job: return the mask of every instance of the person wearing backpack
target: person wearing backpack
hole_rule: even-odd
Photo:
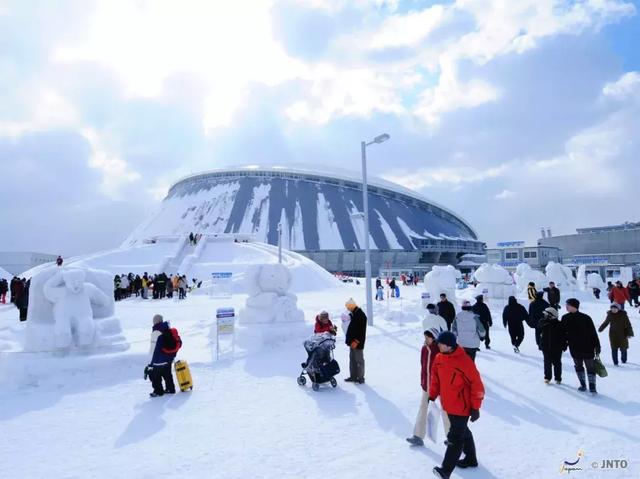
[[[145,369],[145,379],[148,374],[152,382],[153,390],[149,397],[159,397],[165,394],[175,394],[175,386],[172,374],[172,364],[175,357],[182,344],[181,340],[176,329],[170,327],[169,323],[163,320],[162,315],[156,314],[153,318],[153,324],[150,344],[149,361],[148,365]],[[163,389],[163,379],[165,386]]]

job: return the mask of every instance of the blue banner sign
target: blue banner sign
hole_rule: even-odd
[[[509,241],[507,242],[499,242],[497,243],[497,247],[522,247],[525,245],[525,241]]]

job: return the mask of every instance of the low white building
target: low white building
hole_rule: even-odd
[[[19,275],[28,270],[36,266],[46,263],[56,261],[57,255],[34,252],[0,252],[0,266],[12,275]]]

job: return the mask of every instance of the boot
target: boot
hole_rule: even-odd
[[[588,375],[589,385],[589,392],[593,394],[597,394],[596,385],[596,375],[594,374],[590,374]]]
[[[446,474],[441,467],[434,467],[433,469],[433,473],[436,478],[443,479],[449,479],[450,477],[450,475]]]
[[[580,391],[586,391],[586,375],[584,371],[576,371],[580,384],[580,387],[577,389]]]
[[[406,441],[410,443],[413,446],[419,446],[417,447],[424,446],[423,438],[422,440],[420,437],[414,435],[414,436],[411,437],[406,439]]]
[[[473,468],[478,467],[478,463],[477,460],[472,460],[467,457],[463,459],[458,461],[457,463],[457,467],[462,468]]]

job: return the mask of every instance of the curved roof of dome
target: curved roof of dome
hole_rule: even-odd
[[[218,174],[228,174],[236,172],[244,175],[252,173],[276,173],[306,176],[313,176],[333,180],[341,180],[355,183],[361,187],[362,183],[362,177],[360,173],[350,170],[332,166],[330,174],[304,165],[284,166],[244,165],[233,167],[214,169],[192,174],[181,178],[172,185],[167,196],[172,196],[172,191],[181,183]],[[464,218],[447,208],[406,187],[375,176],[368,175],[367,182],[369,187],[381,189],[406,196],[437,208],[449,214],[465,225],[477,239],[477,234],[475,230]]]

